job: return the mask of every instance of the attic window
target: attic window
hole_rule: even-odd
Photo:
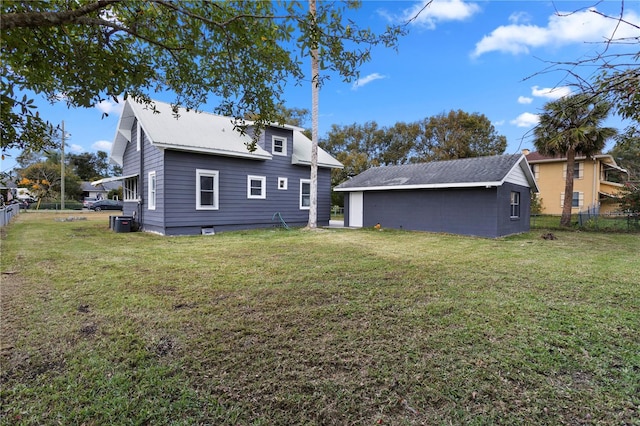
[[[287,155],[287,139],[285,138],[273,136],[272,139],[272,154],[276,155],[285,156]]]

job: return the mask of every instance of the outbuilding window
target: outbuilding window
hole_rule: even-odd
[[[519,218],[520,216],[520,192],[513,191],[511,192],[510,203],[510,216],[512,219]]]

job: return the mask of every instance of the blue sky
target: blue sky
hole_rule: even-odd
[[[383,126],[390,126],[399,121],[411,122],[452,110],[482,113],[490,119],[499,133],[506,136],[508,141],[507,153],[519,152],[523,148],[533,148],[531,131],[545,103],[571,92],[572,79],[562,72],[544,72],[551,61],[566,62],[592,57],[603,49],[602,41],[613,34],[616,21],[602,17],[599,13],[618,16],[622,4],[619,0],[593,1],[480,1],[436,0],[409,25],[409,35],[400,40],[398,51],[381,48],[374,49],[371,60],[362,67],[359,82],[346,83],[333,76],[322,88],[320,94],[320,137],[324,136],[333,124],[344,125],[374,121]],[[90,109],[68,109],[63,103],[48,105],[45,100],[38,100],[40,113],[54,124],[64,120],[67,132],[71,134],[66,151],[78,153],[101,150],[109,152],[116,129],[121,105],[109,101]],[[402,22],[424,7],[424,1],[364,1],[362,7],[350,16],[360,24],[379,31],[389,24]],[[287,106],[311,109],[311,85],[298,86],[289,84],[285,94]],[[640,26],[640,1],[624,2],[624,18]],[[638,36],[638,29],[628,25],[618,28],[617,36]],[[13,169],[16,152],[2,162],[2,171]],[[628,124],[613,116],[607,124],[622,129]],[[587,79],[593,73],[593,69],[584,67],[573,70]],[[159,95],[155,99],[172,101],[171,95]],[[211,111],[213,102],[201,109]],[[110,113],[107,118],[101,118],[104,112]]]

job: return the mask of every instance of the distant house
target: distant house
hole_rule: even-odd
[[[109,181],[108,177],[106,182],[102,182],[95,184],[85,181],[81,182],[81,188],[83,193],[83,197],[88,197],[98,199],[107,199],[110,191],[119,189],[122,185],[122,183],[118,181]]]
[[[616,211],[619,207],[618,194],[623,187],[623,183],[627,178],[627,171],[618,166],[611,155],[595,155],[588,158],[582,156],[576,158],[574,169],[574,184],[572,198],[572,209],[575,214],[589,208],[597,210],[601,213],[608,213]],[[544,156],[537,152],[530,152],[526,149],[524,153],[531,167],[539,189],[539,196],[542,200],[542,213],[546,214],[561,215],[563,207],[567,165],[567,158]]]
[[[523,154],[471,158],[447,161],[372,168],[337,186],[334,190],[348,193],[345,197],[345,225],[351,227],[372,227],[378,224],[383,228],[430,231],[487,237],[499,237],[528,231],[530,216],[530,192],[538,190],[530,168]]]
[[[168,235],[183,235],[277,226],[284,222],[290,226],[304,226],[309,222],[311,141],[302,133],[302,129],[291,126],[268,126],[261,134],[255,152],[247,150],[252,138],[235,130],[231,118],[180,109],[177,120],[169,104],[155,101],[156,113],[143,105],[127,100],[120,119],[110,158],[123,168],[123,214],[133,216],[143,230]],[[318,153],[318,226],[328,225],[330,216],[330,173],[332,168],[342,168],[341,163],[319,148]]]

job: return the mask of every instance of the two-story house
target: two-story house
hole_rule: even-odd
[[[123,167],[123,215],[132,216],[142,230],[167,235],[184,235],[276,226],[284,222],[290,226],[304,226],[309,222],[311,142],[298,127],[269,125],[261,134],[256,149],[252,152],[246,147],[252,140],[250,134],[242,134],[235,129],[231,118],[211,114],[180,109],[176,119],[170,104],[154,101],[156,111],[129,99],[125,103],[111,151],[110,160]],[[332,168],[342,168],[341,163],[319,148],[318,153],[318,209],[317,222],[319,226],[328,225],[330,217],[330,173]]]
[[[572,197],[573,213],[577,213],[588,209],[595,209],[602,214],[615,212],[619,207],[617,195],[627,177],[627,172],[616,164],[615,159],[610,155],[600,154],[589,157],[579,156],[575,158],[574,175],[574,184]],[[566,158],[545,156],[537,152],[531,152],[524,150],[525,155],[531,167],[539,189],[538,197],[542,199],[542,214],[561,215],[564,201],[567,164]]]

